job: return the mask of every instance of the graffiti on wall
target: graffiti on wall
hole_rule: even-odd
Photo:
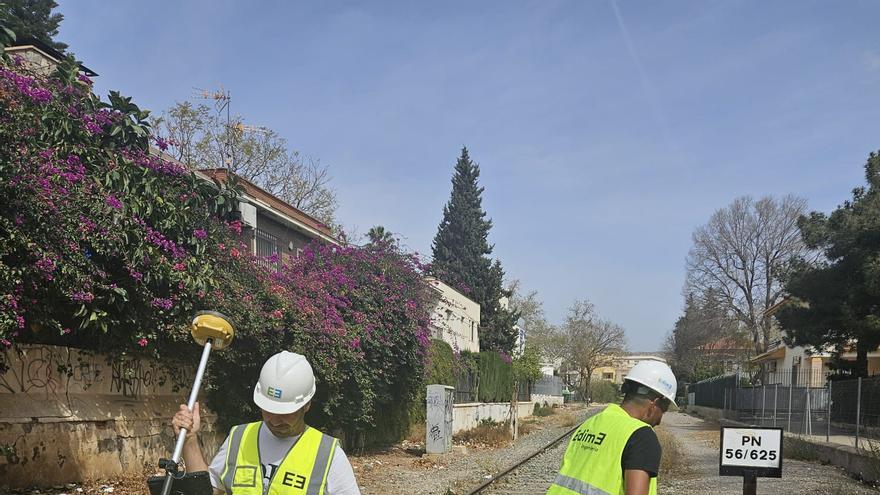
[[[127,357],[113,358],[77,349],[47,345],[20,345],[3,351],[3,358],[8,369],[0,373],[0,393],[62,395],[82,393],[109,394],[132,398],[173,392],[171,372],[154,361]]]

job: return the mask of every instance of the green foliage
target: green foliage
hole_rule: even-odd
[[[506,402],[510,400],[513,388],[513,372],[512,367],[509,361],[504,359],[502,355],[494,351],[481,351],[479,354],[479,382],[478,399],[482,402]]]
[[[880,154],[871,153],[865,166],[865,174],[869,186],[854,189],[852,200],[847,201],[828,216],[823,213],[813,212],[798,221],[804,242],[812,249],[819,250],[824,256],[823,260],[815,263],[800,259],[792,263],[785,286],[792,301],[780,310],[777,316],[792,345],[830,346],[841,352],[855,342],[857,373],[863,376],[867,375],[867,354],[880,346],[880,315],[876,302],[880,296],[880,205]]]
[[[514,378],[518,383],[534,382],[538,380],[542,377],[541,366],[541,357],[540,352],[536,346],[527,342],[521,355],[514,358],[512,362]]]
[[[65,17],[57,12],[53,14],[52,10],[59,6],[55,0],[4,0],[0,5],[0,9],[6,9],[5,22],[6,26],[21,37],[33,37],[51,46],[62,53],[67,49],[67,44],[54,40],[58,33],[58,26]]]
[[[694,383],[703,379],[725,373],[724,367],[719,361],[736,360],[744,364],[748,359],[751,346],[748,335],[728,313],[726,307],[717,291],[710,289],[699,297],[692,293],[687,295],[683,313],[676,322],[673,329],[666,342],[666,351],[670,358],[670,365],[680,383]]]
[[[607,403],[617,403],[620,399],[620,394],[619,387],[614,382],[605,380],[592,381],[590,394],[592,402]]]
[[[534,416],[544,417],[553,415],[555,412],[554,408],[548,405],[542,405],[538,403],[535,403],[533,411]]]
[[[463,148],[455,167],[451,197],[443,210],[443,217],[432,245],[433,256],[432,273],[443,281],[479,304],[481,309],[481,318],[479,336],[481,350],[496,350],[510,353],[515,343],[516,333],[514,326],[519,317],[516,313],[503,308],[499,302],[502,297],[510,297],[510,292],[502,288],[504,273],[499,261],[489,259],[492,249],[487,240],[492,224],[481,207],[483,187],[478,186],[479,168],[469,157],[467,149]]]
[[[456,387],[456,377],[457,373],[456,358],[450,345],[442,340],[436,339],[432,339],[428,351],[428,356],[426,366],[426,384],[441,384]]]
[[[0,59],[7,60],[8,58],[5,52],[5,47],[10,46],[15,42],[17,37],[14,31],[9,28],[9,22],[7,9],[5,8],[5,4],[0,3]]]

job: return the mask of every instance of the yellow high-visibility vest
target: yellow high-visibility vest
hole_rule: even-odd
[[[268,492],[264,492],[262,465],[260,461],[258,441],[259,431],[262,421],[248,424],[238,425],[232,428],[227,446],[225,466],[221,479],[228,495],[324,495],[328,471],[338,440],[315,429],[308,427],[290,450],[273,475],[268,486]]]
[[[560,470],[546,495],[625,495],[624,475],[621,465],[622,456],[627,442],[634,432],[648,424],[632,417],[618,405],[612,404],[600,413],[586,420],[577,430],[569,442]],[[649,495],[657,495],[656,478],[650,478]]]

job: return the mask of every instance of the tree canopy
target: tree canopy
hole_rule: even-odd
[[[766,197],[756,200],[749,197],[736,198],[729,206],[717,210],[706,224],[698,228],[693,235],[693,246],[688,254],[686,291],[703,299],[711,291],[724,304],[724,309],[749,331],[755,353],[763,353],[775,337],[772,319],[764,312],[784,298],[782,282],[784,271],[790,261],[805,254],[806,250],[797,227],[798,217],[805,211],[806,201],[793,195],[780,198]]]
[[[261,127],[245,126],[242,116],[231,116],[229,122],[215,110],[204,104],[193,105],[189,102],[180,102],[152,122],[156,132],[168,142],[167,154],[193,168],[225,168],[250,181],[297,208],[313,216],[328,226],[337,227],[335,215],[338,204],[336,194],[330,186],[329,169],[318,160],[290,149],[286,139],[273,130]]]
[[[51,13],[58,5],[55,0],[4,0],[0,5],[0,10],[7,10],[0,20],[5,26],[15,32],[19,38],[32,37],[48,44],[63,54],[69,45],[54,39],[58,34],[58,27],[65,17],[60,13]]]
[[[880,345],[880,277],[880,155],[871,152],[865,166],[866,187],[858,187],[853,192],[851,200],[846,201],[829,215],[819,212],[812,212],[798,221],[805,244],[810,248],[820,251],[823,256],[817,263],[803,258],[796,262],[786,281],[785,288],[791,300],[779,312],[777,316],[791,343],[819,348],[830,347],[838,354],[848,351],[856,350],[855,371],[863,376],[867,374],[867,355]]]
[[[481,317],[479,337],[481,350],[497,350],[510,353],[515,345],[516,336],[515,324],[519,317],[516,313],[502,306],[502,299],[511,296],[503,287],[504,271],[499,261],[490,259],[493,248],[488,242],[488,234],[493,224],[482,207],[482,193],[484,188],[477,185],[480,173],[479,166],[471,160],[466,146],[457,161],[452,181],[453,186],[449,202],[444,206],[442,219],[432,245],[433,256],[432,273],[449,285],[462,292],[480,305]]]

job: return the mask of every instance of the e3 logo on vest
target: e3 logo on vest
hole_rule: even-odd
[[[276,398],[281,398],[282,394],[282,390],[277,388],[269,387],[268,386],[267,394],[268,396]]]
[[[606,433],[602,432],[598,433],[598,435],[587,430],[580,430],[573,438],[574,441],[580,442],[584,442],[599,446],[601,445],[606,437]]]
[[[294,472],[286,471],[283,476],[282,481],[282,485],[292,487],[298,489],[304,488],[307,480],[307,478]]]

